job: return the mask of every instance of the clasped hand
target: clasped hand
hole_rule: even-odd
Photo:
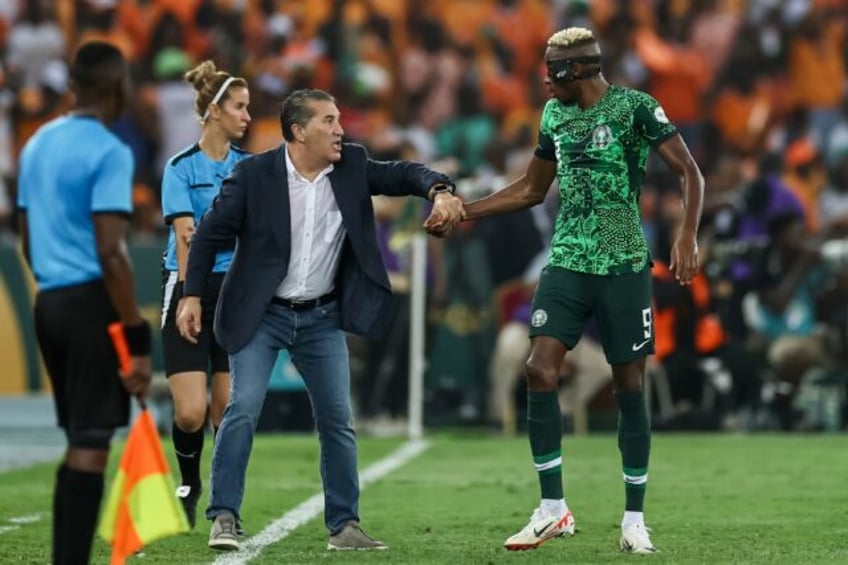
[[[437,237],[444,237],[450,233],[457,223],[466,218],[464,207],[461,199],[451,194],[443,193],[436,196],[431,212],[422,225],[428,233]]]

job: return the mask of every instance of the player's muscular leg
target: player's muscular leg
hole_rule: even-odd
[[[639,392],[643,391],[646,361],[646,357],[622,364],[616,364],[612,365],[612,370],[615,389],[616,392]]]
[[[525,370],[528,386],[528,390],[536,392],[549,392],[558,389],[561,363],[568,350],[566,346],[557,339],[546,336],[535,336],[531,342],[531,353],[525,365]]]

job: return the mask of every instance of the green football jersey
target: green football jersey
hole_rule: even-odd
[[[657,101],[647,93],[611,85],[598,102],[585,110],[576,105],[565,105],[556,99],[548,100],[542,115],[536,157],[556,161],[560,195],[560,206],[547,265],[585,273],[601,275],[614,275],[641,271],[649,261],[649,252],[641,226],[638,202],[649,150],[677,133]]]

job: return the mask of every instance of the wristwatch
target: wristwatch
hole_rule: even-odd
[[[456,187],[451,183],[437,183],[431,187],[429,191],[432,195],[432,199],[434,202],[436,196],[441,193],[455,194]]]

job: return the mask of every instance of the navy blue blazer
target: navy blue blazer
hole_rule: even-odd
[[[199,224],[191,244],[183,293],[187,296],[202,296],[217,252],[236,244],[234,256],[223,283],[216,307],[214,329],[218,342],[230,353],[236,352],[246,345],[256,332],[276,290],[287,274],[291,248],[291,225],[284,143],[277,148],[242,160],[235,167]],[[393,196],[413,195],[426,198],[432,185],[450,181],[449,177],[429,169],[419,163],[404,161],[377,161],[369,158],[363,146],[344,143],[340,162],[335,163],[329,178],[347,235],[342,250],[335,286],[340,303],[342,330],[375,338],[382,336],[387,329],[391,290],[377,240],[371,196],[378,194]]]

